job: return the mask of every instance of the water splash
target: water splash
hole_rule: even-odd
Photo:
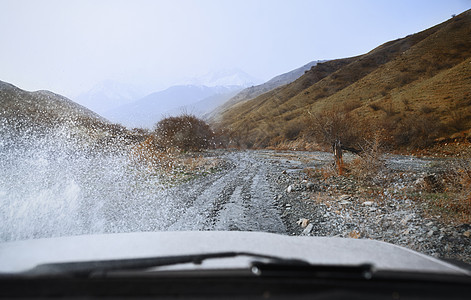
[[[127,151],[112,151],[90,152],[79,135],[71,131],[66,127],[59,127],[46,133],[29,133],[10,135],[5,129],[1,132],[0,143],[0,241],[94,233],[164,230],[172,210],[176,209],[173,203],[166,198],[164,188],[157,177],[142,169],[130,159]]]

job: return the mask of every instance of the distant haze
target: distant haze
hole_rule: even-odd
[[[162,90],[172,85],[183,84],[194,78],[203,78],[207,73],[238,69],[263,81],[294,69],[314,60],[347,57],[364,53],[382,43],[414,33],[439,23],[471,7],[470,0],[384,1],[321,1],[299,0],[280,1],[272,0],[193,0],[144,1],[84,0],[79,1],[43,0],[0,0],[0,79],[27,90],[47,89],[73,98],[107,79],[135,86],[148,92]]]

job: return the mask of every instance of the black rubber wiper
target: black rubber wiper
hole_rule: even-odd
[[[286,259],[278,257],[247,252],[221,252],[217,253],[213,253],[193,255],[188,255],[144,258],[139,258],[115,260],[88,261],[80,262],[42,264],[21,274],[29,276],[60,276],[83,277],[89,277],[93,275],[104,275],[109,272],[116,271],[131,271],[186,263],[201,264],[204,260],[222,258],[228,258],[242,256],[247,256],[262,259],[269,259],[274,264],[284,266],[290,265],[293,266],[300,266],[307,267],[311,265],[308,262],[296,259]]]
[[[262,262],[257,262],[257,261],[252,264],[252,271],[255,272],[259,271],[260,275],[267,277],[280,277],[291,278],[295,277],[306,278],[321,278],[328,279],[326,278],[345,279],[370,279],[373,277],[374,269],[371,264],[349,265],[313,265],[308,263],[306,264],[294,264],[284,261]]]

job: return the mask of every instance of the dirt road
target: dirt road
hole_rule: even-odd
[[[276,188],[270,180],[270,176],[277,171],[272,165],[259,157],[255,152],[233,152],[224,155],[222,158],[229,162],[230,167],[228,169],[208,177],[204,177],[169,190],[169,194],[186,207],[176,222],[169,226],[167,230],[227,230],[260,231],[279,233],[286,233],[286,229],[280,216],[280,211],[275,200]]]

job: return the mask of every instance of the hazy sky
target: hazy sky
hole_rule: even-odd
[[[269,0],[183,0],[153,1],[137,0],[81,1],[0,0],[0,80],[9,82],[27,90],[47,89],[70,97],[87,90],[100,81],[108,79],[139,85],[156,90],[179,82],[183,79],[222,69],[238,68],[264,81],[314,60],[347,57],[362,54],[384,42],[417,32],[449,19],[452,14],[458,14],[471,8],[471,0],[357,0],[343,1],[287,0],[283,1]]]

